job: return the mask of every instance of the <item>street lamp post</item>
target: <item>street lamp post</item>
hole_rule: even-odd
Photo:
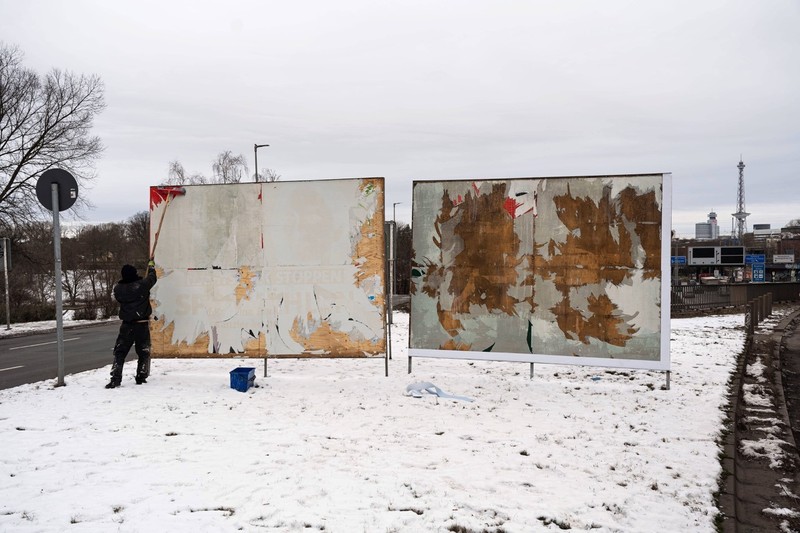
[[[270,145],[268,144],[254,144],[255,169],[254,181],[258,182],[258,178],[259,172],[258,174],[257,152],[258,148],[264,147],[268,147]]]

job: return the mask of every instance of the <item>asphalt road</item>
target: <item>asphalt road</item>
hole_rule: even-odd
[[[54,383],[58,375],[58,356],[56,331],[45,333],[33,334],[17,337],[0,339],[0,389],[5,389],[28,383],[52,379]],[[69,386],[69,375],[109,365],[112,361],[112,351],[119,327],[119,322],[109,322],[87,327],[64,329],[64,354],[65,384]],[[127,359],[131,360],[131,353]],[[133,361],[137,357],[133,354]]]

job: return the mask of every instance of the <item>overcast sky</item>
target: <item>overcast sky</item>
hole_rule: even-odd
[[[253,173],[253,143],[271,145],[258,151],[259,162],[288,180],[385,176],[387,219],[395,202],[397,221],[410,222],[413,179],[562,176],[667,172],[673,173],[673,228],[687,238],[712,209],[718,213],[723,234],[731,231],[731,214],[736,210],[739,156],[744,158],[748,225],[767,223],[779,228],[800,213],[800,1],[694,1],[402,1],[114,1],[0,0],[0,42],[20,47],[27,66],[43,74],[53,67],[102,77],[107,104],[94,129],[106,146],[93,188],[81,191],[96,207],[84,217],[92,221],[120,221],[148,208],[147,188],[166,179],[169,161],[179,160],[189,172],[211,175],[212,159],[225,149],[245,156]]]

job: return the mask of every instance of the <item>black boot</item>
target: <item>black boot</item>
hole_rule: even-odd
[[[149,376],[149,357],[139,357],[137,364],[137,371],[135,377],[135,381],[137,385],[144,384]]]
[[[111,375],[111,379],[109,383],[104,387],[107,389],[112,389],[121,386],[122,370],[122,366],[117,360],[112,364]]]

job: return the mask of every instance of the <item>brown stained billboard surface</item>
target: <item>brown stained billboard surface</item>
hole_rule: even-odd
[[[649,360],[656,361],[661,357],[662,203],[662,175],[422,182],[414,183],[411,349],[450,350]]]

